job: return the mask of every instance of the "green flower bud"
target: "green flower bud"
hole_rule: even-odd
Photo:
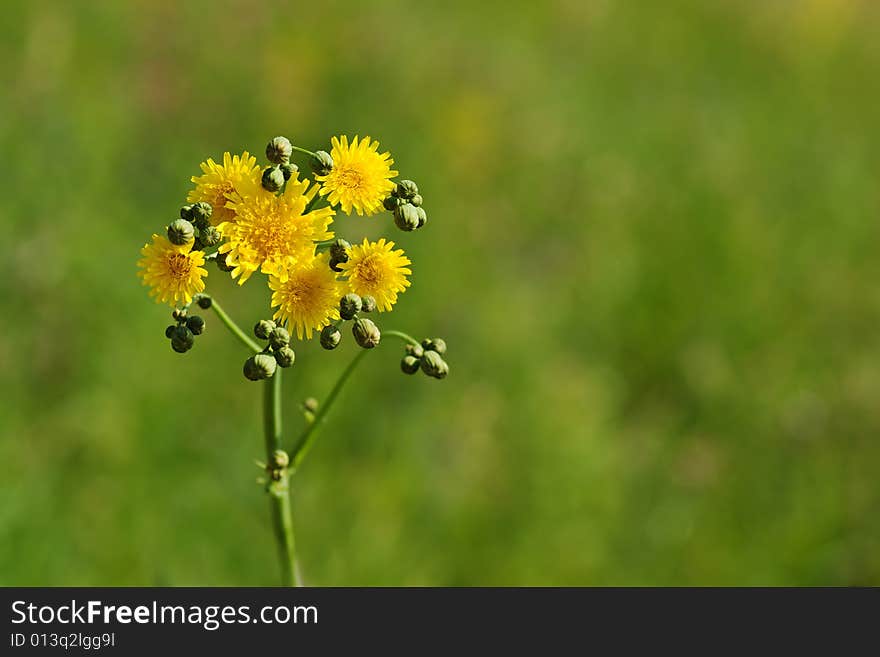
[[[438,379],[442,379],[446,377],[449,370],[448,365],[436,351],[426,351],[421,361],[421,368],[427,375]]]
[[[184,321],[187,315],[187,311],[183,309],[175,308],[172,312],[171,316],[175,320],[180,322]]]
[[[365,318],[359,318],[353,323],[352,332],[357,344],[363,348],[368,349],[373,348],[379,344],[381,337],[379,329],[372,320]]]
[[[405,373],[410,375],[415,373],[419,370],[420,366],[420,359],[417,358],[411,355],[405,355],[401,362],[401,370]]]
[[[269,339],[270,334],[276,327],[275,321],[270,320],[260,320],[255,325],[253,330],[254,334],[258,339],[265,340]]]
[[[314,413],[318,410],[319,404],[318,400],[312,397],[308,397],[310,398],[305,399],[303,403],[303,408],[307,411]]]
[[[412,231],[419,227],[419,219],[418,208],[408,203],[403,203],[394,210],[394,221],[396,226],[400,229],[407,232]]]
[[[212,298],[210,295],[203,293],[198,293],[193,296],[193,301],[202,309],[207,309],[211,308],[212,304]]]
[[[338,327],[331,324],[323,328],[320,335],[320,343],[323,348],[327,350],[335,349],[341,341],[342,335]]]
[[[362,306],[362,312],[366,313],[370,313],[376,311],[377,305],[375,298],[371,296],[361,296]]]
[[[275,468],[279,468],[281,469],[285,468],[289,465],[290,461],[288,453],[283,450],[275,450],[272,455],[270,466]]]
[[[280,168],[285,181],[288,181],[298,170],[297,165],[287,162],[288,163],[281,164]]]
[[[333,160],[330,154],[322,150],[318,150],[312,159],[311,164],[313,170],[316,174],[321,176],[329,174],[332,170],[334,166]]]
[[[269,378],[274,375],[277,365],[275,358],[267,354],[261,353],[253,356],[247,359],[243,367],[243,372],[246,378],[253,381]]]
[[[183,219],[177,219],[167,226],[167,237],[171,243],[180,246],[192,243],[194,240],[194,227],[190,221]]]
[[[174,328],[170,337],[173,350],[179,353],[184,353],[190,349],[191,349],[194,343],[194,334],[185,326],[179,325]]]
[[[426,224],[427,220],[427,216],[425,211],[421,206],[417,208],[418,218],[418,223],[417,228],[422,228]]]
[[[170,325],[166,327],[165,332],[165,337],[170,339],[172,337],[173,333],[177,327],[177,325]]]
[[[335,272],[341,272],[342,268],[339,266],[341,262],[331,257],[328,263],[331,270]]]
[[[266,168],[263,172],[261,182],[263,188],[272,193],[279,191],[283,186],[285,181],[283,174],[277,166],[272,166]]]
[[[351,244],[347,241],[341,238],[337,238],[330,246],[329,251],[331,258],[341,263],[349,261],[349,252],[351,248]]]
[[[415,197],[418,193],[418,188],[415,182],[411,180],[402,180],[397,183],[396,191],[399,198],[409,200]]]
[[[417,358],[417,359],[421,359],[424,354],[424,349],[421,345],[408,343],[405,349],[407,354],[411,355]]]
[[[209,221],[212,215],[212,207],[208,202],[201,201],[192,205],[190,210],[193,223],[200,228],[206,227],[211,224]]]
[[[292,153],[292,147],[291,143],[286,137],[278,136],[269,141],[265,151],[267,159],[274,164],[284,164],[288,162]]]
[[[421,207],[423,200],[422,196],[420,194],[416,194],[410,199],[410,203],[415,206],[417,207]]]
[[[274,356],[278,365],[284,368],[292,366],[295,360],[295,353],[293,349],[288,346],[284,346],[274,351]]]
[[[213,247],[219,244],[222,239],[222,236],[219,230],[215,227],[210,225],[200,231],[199,238],[204,247]]]
[[[235,267],[228,264],[227,261],[227,253],[218,253],[215,261],[219,270],[223,272],[229,272],[234,271]]]
[[[362,310],[362,300],[357,294],[349,293],[342,297],[340,301],[340,315],[343,320],[352,320],[356,314]]]
[[[289,345],[290,339],[289,332],[284,328],[279,326],[270,331],[268,338],[270,346],[274,349],[280,349]]]
[[[421,346],[427,351],[433,351],[439,354],[445,354],[446,350],[446,342],[441,338],[428,339],[427,338],[422,341]]]
[[[186,220],[191,221],[193,217],[192,210],[194,204],[188,204],[181,207],[180,212],[180,218]]]
[[[205,325],[205,320],[201,316],[193,315],[188,317],[186,321],[186,327],[195,335],[199,335],[203,333]]]
[[[395,196],[390,196],[383,200],[383,205],[385,209],[389,211],[393,211],[397,208],[400,203],[400,199]]]

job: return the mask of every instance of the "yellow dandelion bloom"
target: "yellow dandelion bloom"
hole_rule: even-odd
[[[311,339],[313,331],[317,331],[329,324],[331,320],[339,319],[338,303],[340,298],[345,292],[344,287],[336,278],[336,274],[329,268],[329,254],[321,254],[306,262],[302,262],[294,268],[288,271],[285,277],[269,276],[269,286],[272,290],[271,305],[277,308],[273,318],[283,321],[288,321],[291,328],[296,330],[297,339]]]
[[[166,237],[154,234],[151,243],[145,244],[141,251],[143,257],[138,264],[141,269],[138,274],[143,280],[143,284],[151,286],[150,295],[158,302],[174,305],[178,303],[190,303],[194,294],[201,292],[205,289],[204,277],[209,273],[201,266],[205,264],[204,252],[192,249],[192,243],[181,246],[174,245]]]
[[[204,175],[190,178],[196,187],[188,193],[187,201],[191,203],[202,201],[209,203],[212,207],[211,223],[216,226],[221,223],[234,220],[235,212],[226,206],[231,197],[241,186],[243,182],[259,183],[261,176],[261,169],[256,162],[256,158],[245,151],[240,155],[231,156],[228,152],[224,153],[222,166],[210,158],[200,165]]]
[[[291,176],[283,194],[277,195],[264,190],[259,180],[242,182],[232,196],[227,208],[235,214],[235,221],[221,223],[218,227],[226,241],[218,250],[226,255],[226,263],[234,268],[230,273],[241,285],[256,271],[284,278],[288,270],[302,260],[308,261],[314,256],[315,242],[334,238],[329,229],[334,212],[329,206],[305,213],[307,205],[317,193],[317,186]]]
[[[377,153],[379,141],[371,141],[369,135],[360,141],[356,135],[350,145],[346,135],[339,138],[333,136],[331,154],[334,164],[333,168],[327,175],[315,177],[322,184],[320,192],[322,196],[327,196],[328,202],[333,206],[340,205],[345,214],[351,214],[352,208],[360,215],[373,215],[381,210],[383,201],[396,186],[390,179],[399,174],[390,168],[393,162],[389,152]]]
[[[357,295],[374,297],[379,311],[390,311],[397,300],[398,293],[402,293],[411,283],[405,276],[412,273],[408,266],[411,262],[402,249],[392,250],[395,244],[382,238],[377,242],[369,243],[366,238],[361,245],[354,245],[350,250],[348,262],[340,264],[343,274],[347,277],[349,289]]]

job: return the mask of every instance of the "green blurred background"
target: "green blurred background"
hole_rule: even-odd
[[[206,333],[186,357],[173,354],[162,334],[169,311],[149,301],[134,272],[140,246],[176,214],[201,160],[227,150],[261,152],[268,137],[283,133],[302,146],[326,149],[331,134],[371,134],[392,151],[402,175],[419,181],[431,223],[416,235],[399,233],[388,218],[339,220],[343,234],[390,235],[412,255],[415,283],[381,325],[448,339],[452,375],[443,382],[398,373],[399,344],[383,345],[364,362],[295,482],[294,503],[302,567],[307,583],[329,585],[880,584],[880,256],[879,9],[870,0],[443,2],[4,2],[0,41],[0,214],[5,233],[0,270],[0,583],[8,585],[272,585],[278,574],[265,497],[254,483],[261,449],[259,388],[241,378],[242,349],[211,314]],[[349,343],[332,354],[307,344],[286,379],[286,426],[292,438],[302,426],[297,404],[308,395],[323,397],[356,348]],[[208,288],[243,325],[266,314],[259,282],[238,289],[212,270]]]

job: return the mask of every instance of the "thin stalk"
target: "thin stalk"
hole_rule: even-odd
[[[334,385],[325,401],[319,406],[313,421],[303,431],[291,455],[291,468],[294,472],[300,465],[312,446],[317,435],[317,430],[321,425],[331,407],[338,396],[345,383],[355,370],[368,351],[365,349],[360,351],[348,365]]]
[[[262,348],[257,345],[254,341],[250,339],[238,325],[231,319],[213,297],[211,299],[211,307],[223,323],[242,343],[255,353],[261,352]]]
[[[394,330],[382,330],[381,333],[383,337],[387,336],[396,337],[404,341],[417,346],[421,343],[411,336],[403,332]]]
[[[298,152],[302,154],[308,155],[312,157],[315,157],[315,153],[307,149],[302,148],[297,146],[292,146],[292,150]]]
[[[280,480],[272,482],[269,486],[270,508],[278,550],[281,572],[282,586],[299,586],[295,558],[295,544],[289,488],[289,474],[285,469]],[[275,451],[282,449],[281,381],[283,377],[279,368],[273,376],[265,382],[263,412],[265,443],[268,463],[273,463]]]

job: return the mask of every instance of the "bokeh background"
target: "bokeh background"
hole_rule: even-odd
[[[163,336],[169,310],[149,301],[134,272],[140,246],[176,214],[201,160],[227,150],[261,152],[267,138],[282,133],[307,148],[327,147],[331,134],[371,134],[392,151],[402,174],[419,182],[431,222],[418,234],[400,234],[388,218],[339,220],[342,234],[390,235],[414,258],[413,286],[381,325],[448,339],[452,374],[445,382],[399,374],[400,345],[389,342],[367,358],[295,482],[294,504],[302,569],[308,583],[330,585],[880,584],[880,122],[880,7],[868,0],[614,2],[595,0],[476,2],[45,2],[4,2],[0,34],[0,211],[4,236],[0,266],[0,583],[8,585],[272,585],[278,574],[265,497],[255,483],[262,448],[259,389],[239,375],[244,352],[210,313],[206,333],[184,358],[172,352]],[[301,429],[300,400],[325,394],[356,349],[350,342],[333,353],[305,345],[285,382],[286,428],[291,439]],[[266,314],[258,281],[239,289],[212,270],[208,288],[244,326]]]

